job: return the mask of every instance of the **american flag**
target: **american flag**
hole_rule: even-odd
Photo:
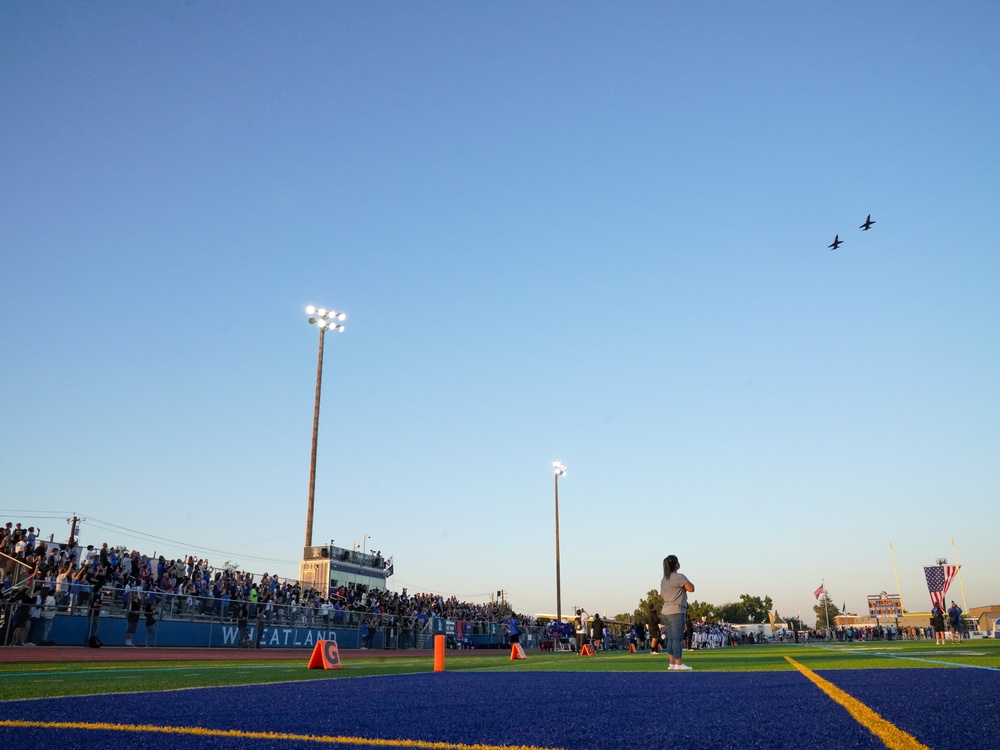
[[[924,566],[925,577],[932,602],[932,604],[938,606],[942,611],[946,609],[944,605],[944,598],[950,586],[960,567],[955,565]]]
[[[824,594],[825,588],[825,584],[821,584],[821,586],[814,591],[814,595],[817,600],[823,592]]]

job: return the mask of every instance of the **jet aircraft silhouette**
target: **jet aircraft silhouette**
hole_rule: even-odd
[[[869,214],[864,224],[859,227],[864,231],[868,231],[876,222],[871,219],[871,215]]]
[[[836,250],[845,241],[839,240],[839,234],[835,236],[835,241],[828,246],[831,250]]]

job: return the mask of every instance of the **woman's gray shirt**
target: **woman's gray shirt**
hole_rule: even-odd
[[[668,577],[661,578],[660,594],[665,602],[661,611],[663,615],[678,614],[685,614],[688,606],[686,584],[690,583],[686,576],[678,572],[674,572]]]

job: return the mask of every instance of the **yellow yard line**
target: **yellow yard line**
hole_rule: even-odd
[[[308,742],[345,745],[359,747],[400,747],[421,750],[554,750],[558,749],[527,746],[452,743],[399,739],[387,739],[341,736],[306,735],[278,732],[263,732],[210,729],[199,727],[184,727],[149,725],[135,725],[106,723],[0,720],[0,727],[17,728],[32,728],[170,734],[212,737]]]
[[[910,734],[900,729],[858,700],[789,657],[785,657],[789,663],[824,692],[827,696],[846,709],[851,716],[875,735],[891,750],[931,750],[927,746],[921,743]]]

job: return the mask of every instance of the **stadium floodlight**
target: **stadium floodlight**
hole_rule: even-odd
[[[561,622],[561,590],[560,567],[559,526],[559,478],[566,475],[566,466],[558,460],[554,460],[552,464],[554,472],[555,491],[555,543],[556,565],[556,593],[557,599],[556,606],[557,622]]]
[[[344,326],[339,322],[346,320],[346,313],[321,308],[317,309],[312,306],[307,306],[306,311],[310,316],[308,322],[316,325],[320,328],[321,332],[325,330],[333,330],[339,332],[343,332]]]
[[[341,333],[345,327],[340,323],[346,319],[346,314],[309,305],[305,309],[310,324],[317,325],[319,332],[319,339],[313,426],[306,529],[305,542],[306,547],[312,547],[312,532],[314,509],[314,500],[319,418],[325,333],[328,329]]]

